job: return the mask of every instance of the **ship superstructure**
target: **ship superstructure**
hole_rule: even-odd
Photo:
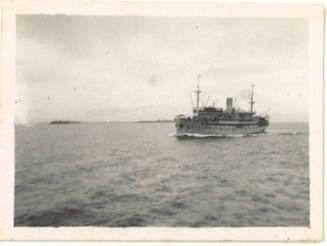
[[[249,104],[250,104],[250,111],[242,111],[233,107],[233,97],[226,97],[226,109],[214,106],[209,106],[199,107],[201,91],[199,85],[199,76],[198,81],[197,90],[193,91],[196,93],[196,105],[193,109],[193,116],[180,115],[176,116],[175,120],[176,130],[176,136],[179,137],[196,134],[221,136],[238,135],[245,135],[264,132],[269,123],[269,115],[261,116],[257,116],[253,109],[254,103],[253,93],[254,85],[252,85],[251,96]]]

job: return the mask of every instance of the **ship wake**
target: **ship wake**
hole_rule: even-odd
[[[302,131],[298,131],[293,129],[286,129],[282,130],[274,129],[270,129],[266,130],[266,132],[268,135],[299,135],[306,134]]]
[[[238,138],[245,137],[248,135],[237,134],[231,135],[227,135],[209,134],[201,134],[196,133],[192,134],[185,134],[177,136],[177,137],[182,139],[185,138]],[[176,138],[176,133],[170,133],[169,136],[175,136]]]
[[[168,136],[173,137],[177,137],[181,139],[194,138],[233,138],[252,137],[264,136],[277,135],[300,135],[304,134],[304,132],[292,130],[277,130],[273,129],[271,130],[267,130],[264,132],[257,133],[251,134],[234,134],[228,135],[208,134],[202,134],[196,133],[192,134],[190,133],[177,136],[175,132],[169,133]]]

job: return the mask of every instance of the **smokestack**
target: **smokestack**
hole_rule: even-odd
[[[233,104],[233,98],[229,97],[230,98],[226,98],[226,111],[231,113],[232,112]]]

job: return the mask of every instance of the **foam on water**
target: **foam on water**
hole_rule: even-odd
[[[252,137],[256,136],[275,135],[300,135],[304,134],[304,132],[292,130],[276,130],[272,129],[274,130],[266,130],[266,131],[262,133],[246,134],[231,134],[227,135],[211,134],[188,133],[180,136],[178,137],[182,138],[233,138]],[[170,133],[167,135],[171,137],[176,137],[176,133],[174,132]]]
[[[196,133],[192,134],[191,133],[189,134],[185,134],[181,136],[178,137],[183,137],[198,138],[219,138],[224,137],[223,135],[211,134],[200,134]]]

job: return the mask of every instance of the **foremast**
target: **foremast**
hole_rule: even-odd
[[[202,92],[199,87],[199,81],[201,76],[199,73],[198,77],[197,86],[197,90],[193,92],[197,93],[196,94],[196,116],[199,116],[200,106],[199,104],[200,100],[200,93]]]

